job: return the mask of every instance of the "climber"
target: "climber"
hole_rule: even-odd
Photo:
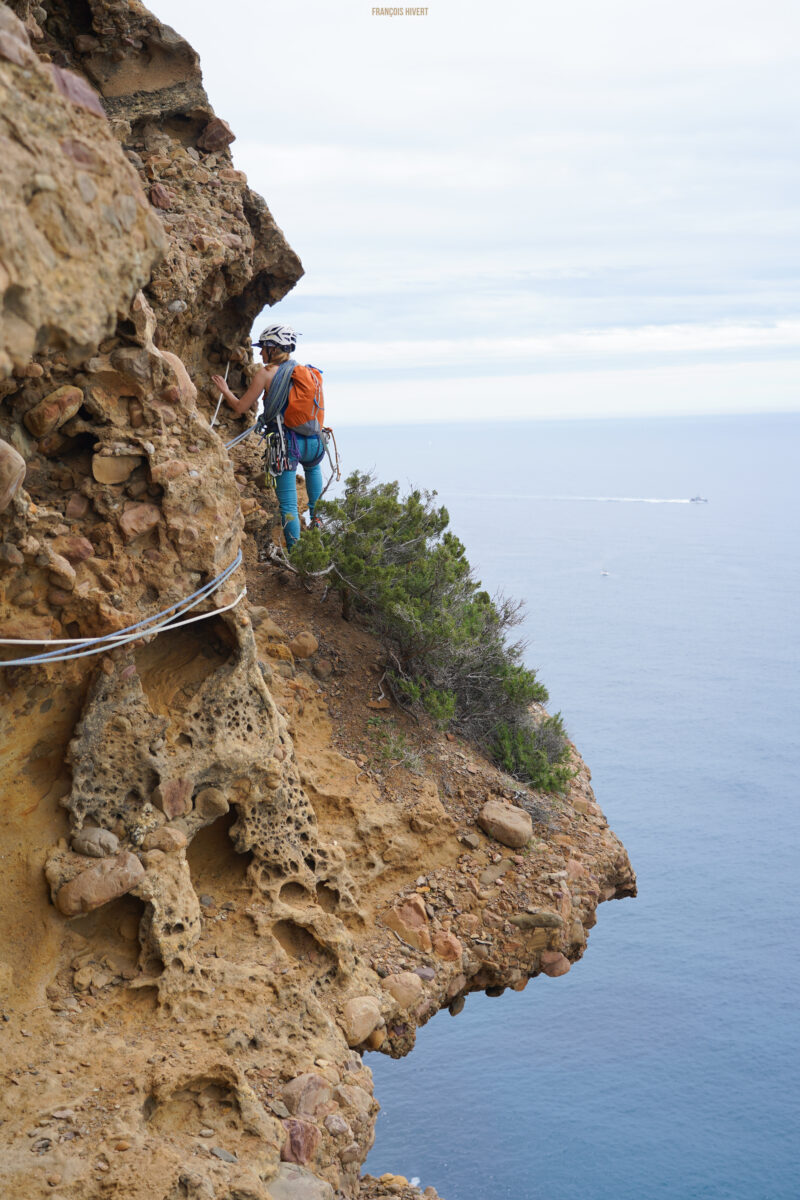
[[[259,368],[241,400],[235,396],[221,375],[212,375],[212,381],[232,409],[240,415],[257,405],[260,397],[265,397],[260,421],[273,433],[272,467],[268,466],[268,475],[273,477],[280,509],[284,535],[289,549],[298,541],[300,534],[295,471],[299,462],[303,465],[312,527],[318,524],[314,509],[323,490],[321,464],[325,451],[322,430],[324,411],[320,370],[298,364],[290,357],[296,347],[297,334],[288,326],[275,324],[266,328],[254,345],[260,348],[263,366]]]

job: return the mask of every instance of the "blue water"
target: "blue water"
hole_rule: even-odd
[[[797,627],[800,416],[560,422],[517,425],[341,430],[345,468],[375,466],[379,476],[436,488],[485,586],[526,598],[529,663],[537,667],[592,771],[597,797],[638,871],[640,898],[602,905],[583,960],[563,979],[534,979],[524,993],[471,997],[456,1021],[442,1013],[420,1031],[416,1050],[401,1063],[369,1055],[382,1110],[367,1170],[401,1172],[455,1200],[792,1200],[800,1196],[797,912],[800,760]],[[708,504],[644,502],[687,499],[700,492]]]

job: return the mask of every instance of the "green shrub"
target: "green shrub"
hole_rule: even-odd
[[[509,634],[521,621],[521,604],[502,597],[491,598],[474,577],[462,544],[450,530],[447,509],[434,506],[435,493],[414,490],[401,500],[397,483],[376,484],[371,475],[355,471],[347,480],[343,497],[317,505],[324,527],[308,531],[292,549],[291,561],[303,578],[324,574],[328,587],[339,593],[345,617],[354,608],[365,615],[385,646],[388,662],[386,678],[398,702],[416,712],[423,708],[440,726],[451,726],[489,751],[509,773],[540,788],[564,787],[568,745],[558,718],[535,722],[530,713],[530,703],[547,701],[547,689],[521,661],[524,644],[507,640]]]
[[[563,791],[574,773],[565,763],[566,735],[560,713],[527,726],[523,724],[513,727],[505,723],[498,726],[491,749],[497,762],[509,775],[522,780],[537,780],[536,786],[545,791]]]

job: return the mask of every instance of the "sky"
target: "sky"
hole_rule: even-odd
[[[386,16],[360,0],[228,0],[223,8],[206,0],[150,0],[151,9],[199,50],[209,100],[238,136],[231,152],[303,261],[306,275],[289,295],[255,323],[282,321],[302,332],[296,357],[324,368],[327,412],[332,423],[685,414],[800,410],[800,171],[796,130],[800,101],[800,6],[793,0],[677,0],[657,5],[625,0],[431,0],[424,15]]]

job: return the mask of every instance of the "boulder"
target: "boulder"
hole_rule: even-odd
[[[372,996],[362,996],[349,999],[343,1007],[343,1025],[349,1047],[354,1047],[360,1045],[369,1037],[371,1033],[383,1023],[379,1002]]]
[[[478,816],[478,823],[487,835],[504,845],[513,848],[523,848],[532,837],[533,830],[531,816],[522,809],[497,800],[488,800]]]
[[[310,657],[318,650],[318,642],[315,636],[309,631],[302,631],[295,636],[289,643],[289,648],[293,656],[298,659],[305,659]]]
[[[0,440],[0,512],[4,511],[20,488],[24,480],[26,471],[26,463],[20,454],[7,442]]]
[[[210,152],[218,151],[223,149],[235,140],[235,135],[228,124],[220,118],[216,117],[205,126],[203,132],[197,140],[197,148]]]
[[[543,951],[540,958],[540,965],[543,973],[551,977],[558,977],[568,973],[571,967],[570,961],[561,953],[557,951]]]
[[[421,997],[423,988],[422,981],[414,972],[404,971],[389,976],[383,980],[382,985],[404,1009],[410,1009]]]
[[[115,857],[104,858],[101,862],[78,875],[59,890],[55,899],[56,905],[65,916],[72,917],[91,911],[129,892],[142,881],[146,872],[139,859],[131,852],[125,851]]]
[[[334,1191],[329,1183],[316,1177],[312,1172],[292,1162],[285,1162],[280,1165],[276,1176],[269,1181],[268,1188],[272,1200],[334,1200]]]
[[[290,1114],[294,1116],[315,1116],[318,1110],[323,1107],[330,1101],[332,1094],[332,1087],[328,1080],[319,1075],[312,1072],[307,1072],[295,1078],[283,1089],[282,1097]]]
[[[83,392],[79,387],[65,384],[46,396],[30,409],[23,418],[25,425],[35,438],[41,438],[57,429],[77,413],[84,399]]]

